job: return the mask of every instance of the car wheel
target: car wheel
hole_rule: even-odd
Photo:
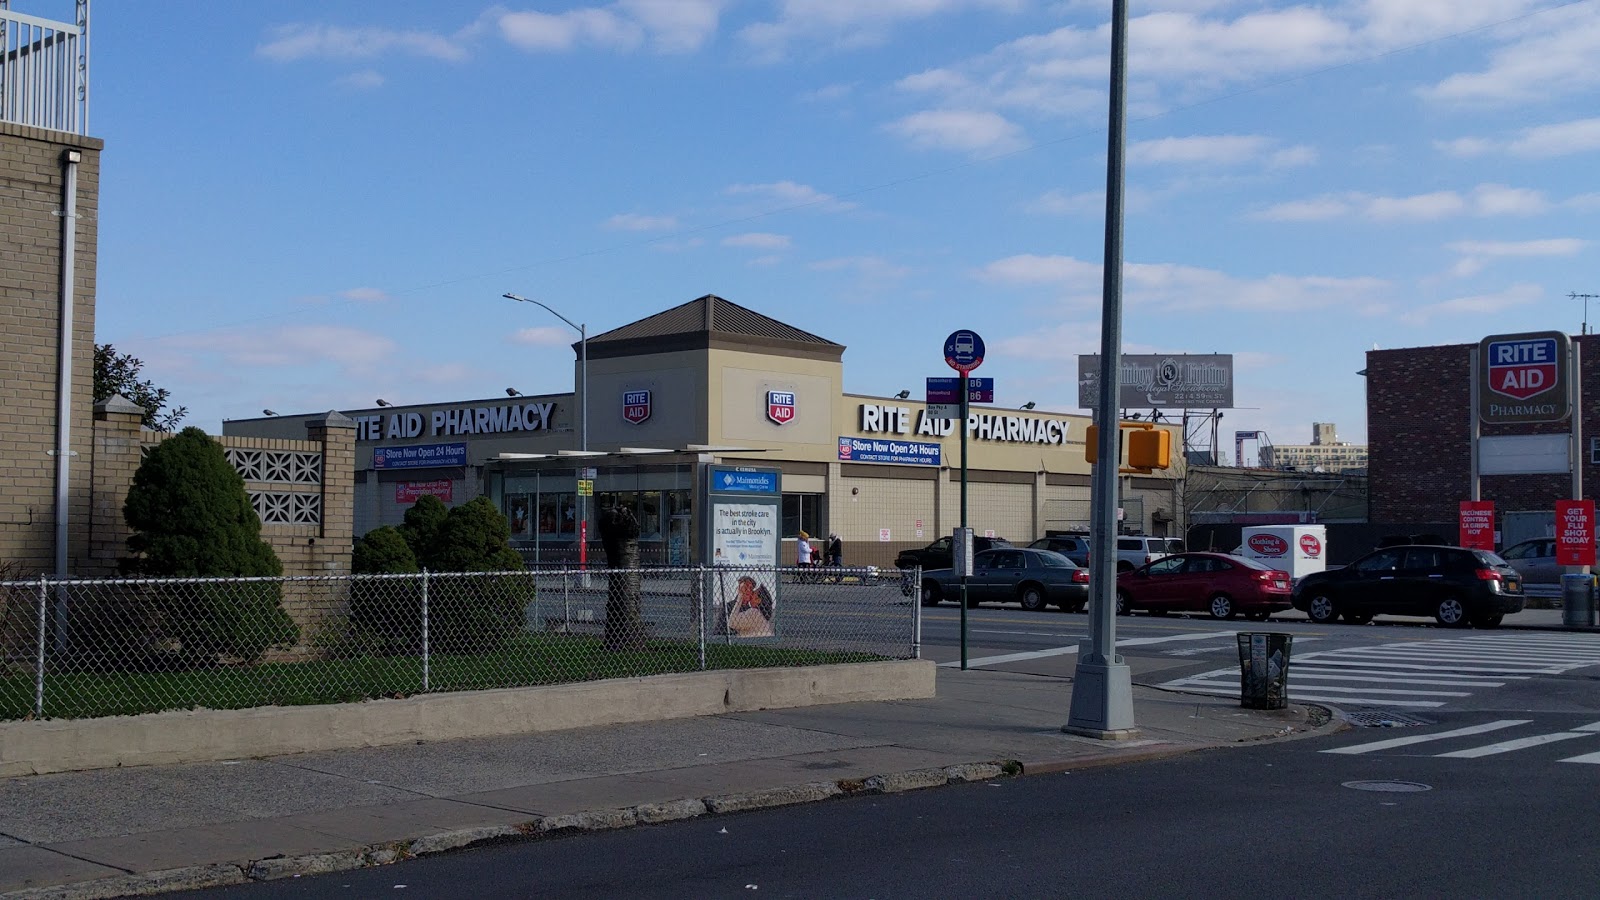
[[[1084,613],[1087,608],[1087,601],[1082,602],[1076,602],[1070,606],[1070,611],[1074,613]]]
[[[1213,618],[1227,620],[1235,618],[1237,611],[1231,598],[1224,594],[1219,593],[1211,597],[1208,603],[1208,608]]]
[[[1504,613],[1496,613],[1492,614],[1482,614],[1472,617],[1472,623],[1475,627],[1482,628],[1497,628],[1502,624],[1504,617]]]
[[[942,599],[942,592],[936,583],[932,582],[926,582],[922,585],[921,594],[921,605],[925,607],[938,606]]]
[[[1464,627],[1468,622],[1468,617],[1464,606],[1459,598],[1454,596],[1447,596],[1439,601],[1436,607],[1435,617],[1440,624],[1449,627]]]
[[[1374,614],[1366,612],[1350,612],[1346,611],[1342,616],[1345,622],[1355,625],[1364,625],[1369,623],[1374,619]]]
[[[1312,597],[1307,606],[1307,612],[1311,621],[1321,624],[1331,624],[1338,618],[1338,611],[1331,597],[1324,594],[1319,594]]]
[[[1117,615],[1122,616],[1130,615],[1132,610],[1129,604],[1129,597],[1122,591],[1116,592],[1116,607],[1115,611]]]
[[[1125,561],[1119,561],[1117,567],[1118,572],[1124,572],[1131,571],[1135,568],[1132,564]]]
[[[1043,590],[1037,585],[1028,584],[1019,589],[1019,599],[1023,609],[1029,611],[1039,611],[1044,609],[1046,604]]]

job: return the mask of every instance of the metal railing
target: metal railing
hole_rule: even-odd
[[[77,23],[65,23],[11,12],[0,3],[0,121],[86,135],[88,131],[89,73],[88,0],[77,0]]]
[[[434,692],[482,690],[694,671],[915,658],[919,653],[920,606],[902,592],[899,573],[880,579],[876,570],[748,568],[700,567],[230,579],[130,579],[0,582],[0,719],[79,718],[199,708],[224,709],[345,702]]]

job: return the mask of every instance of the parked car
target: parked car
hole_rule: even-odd
[[[910,569],[919,566],[926,569],[953,568],[952,537],[944,536],[922,548],[903,550],[896,556],[895,567],[902,569]],[[974,535],[973,548],[974,554],[992,548],[1013,546],[1011,542],[1002,538],[992,538]]]
[[[1088,535],[1051,535],[1034,541],[1027,546],[1031,549],[1040,549],[1056,552],[1067,557],[1080,567],[1087,567],[1089,558]]]
[[[1442,625],[1492,627],[1500,625],[1505,615],[1524,609],[1523,578],[1510,564],[1493,552],[1440,545],[1405,545],[1378,549],[1341,568],[1308,575],[1297,584],[1292,605],[1308,614],[1314,622],[1329,623],[1342,616],[1348,623],[1365,624],[1378,614],[1431,615]]]
[[[1139,535],[1124,535],[1117,538],[1118,561],[1117,568],[1119,573],[1133,570],[1157,560],[1166,555],[1185,552],[1186,548],[1182,540],[1175,538],[1155,537]]]
[[[1525,584],[1559,584],[1565,568],[1556,562],[1555,537],[1543,537],[1524,540],[1499,551],[1498,555],[1519,572]],[[1595,567],[1596,561],[1589,564]]]
[[[1036,611],[1051,603],[1071,612],[1082,612],[1088,601],[1088,571],[1076,565],[1066,557],[1051,551],[1026,548],[1004,547],[976,553],[973,560],[973,573],[967,580],[968,607],[973,607],[985,602],[1019,602],[1025,610]],[[925,606],[933,606],[946,599],[959,603],[960,581],[949,567],[923,571],[920,602]]]
[[[1231,619],[1241,613],[1251,620],[1265,620],[1273,613],[1291,608],[1292,587],[1289,573],[1246,558],[1211,552],[1194,552],[1169,555],[1149,564],[1117,575],[1117,613],[1126,615],[1139,609],[1158,615],[1173,611],[1207,611],[1216,619]]]

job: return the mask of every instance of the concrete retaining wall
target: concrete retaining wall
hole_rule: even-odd
[[[928,660],[901,661],[677,674],[541,687],[420,695],[404,699],[318,706],[179,711],[136,716],[0,724],[0,777],[113,767],[221,760],[555,730],[756,710],[848,702],[933,698],[936,666]]]

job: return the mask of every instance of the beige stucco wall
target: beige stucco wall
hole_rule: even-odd
[[[621,358],[594,359],[589,362],[588,383],[592,401],[589,407],[590,449],[616,450],[625,447],[680,449],[689,445],[711,443],[708,437],[709,398],[706,363],[703,351],[682,351]],[[622,415],[624,391],[651,390],[651,417],[638,425],[625,420]]]
[[[842,387],[842,365],[838,362],[715,349],[707,353],[710,391],[709,443],[777,451],[785,459],[828,463],[836,458],[837,423],[837,398]],[[790,391],[796,394],[796,417],[782,426],[766,417],[768,391]]]

